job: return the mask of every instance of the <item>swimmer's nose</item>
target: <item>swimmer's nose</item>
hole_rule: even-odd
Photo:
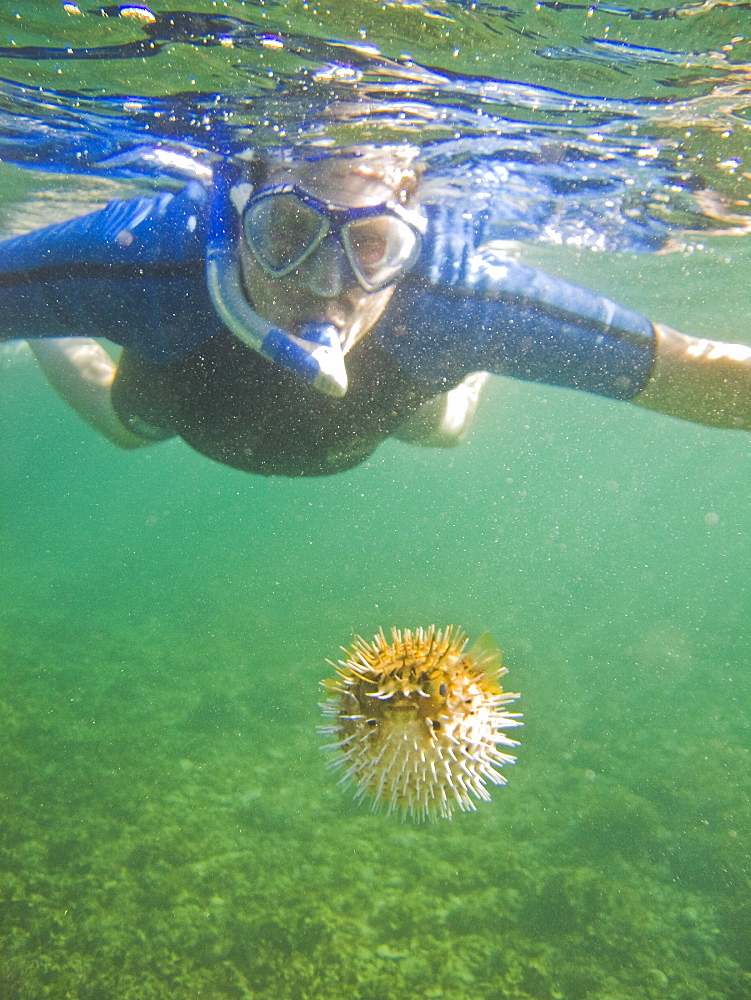
[[[333,298],[341,294],[348,265],[347,258],[341,245],[337,240],[329,238],[323,241],[307,262],[305,278],[308,288],[314,295],[325,298]]]

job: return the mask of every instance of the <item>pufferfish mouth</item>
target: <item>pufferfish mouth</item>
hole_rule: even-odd
[[[400,701],[395,703],[390,701],[381,702],[381,710],[380,714],[383,719],[404,724],[418,719],[419,715],[418,707],[414,702],[408,701]]]

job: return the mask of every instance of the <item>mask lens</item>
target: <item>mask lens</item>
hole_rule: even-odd
[[[244,214],[244,230],[247,243],[252,252],[261,265],[274,275],[282,276],[294,269],[320,241],[328,229],[328,221],[314,209],[301,201],[293,194],[277,194],[250,202]]]
[[[406,222],[390,214],[348,222],[343,229],[343,240],[351,265],[367,290],[375,290],[389,284],[414,262],[418,251],[418,237]]]

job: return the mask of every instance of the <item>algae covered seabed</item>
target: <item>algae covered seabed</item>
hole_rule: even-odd
[[[751,996],[748,943],[751,925],[748,889],[749,757],[743,730],[699,733],[694,711],[680,703],[639,725],[629,697],[621,690],[618,711],[560,707],[579,716],[581,735],[564,739],[542,730],[554,727],[554,714],[535,714],[511,785],[477,815],[422,829],[352,808],[320,774],[310,708],[315,688],[306,669],[298,691],[280,691],[268,679],[253,684],[254,663],[241,646],[150,641],[129,644],[119,632],[76,642],[64,628],[44,641],[4,650],[1,995],[5,998],[358,998],[688,998],[721,1000]],[[266,661],[277,672],[290,666]]]
[[[334,1000],[727,1000],[751,997],[751,755],[749,751],[748,440],[573,394],[498,382],[469,444],[452,453],[426,452],[391,443],[353,473],[314,482],[263,481],[215,466],[174,441],[138,454],[120,454],[97,440],[53,399],[22,350],[5,355],[4,579],[1,640],[0,995],[5,1000],[167,1000],[243,998]],[[479,812],[424,827],[369,813],[340,792],[318,749],[318,682],[353,632],[434,623],[492,631],[505,652],[508,688],[523,692],[519,762]]]

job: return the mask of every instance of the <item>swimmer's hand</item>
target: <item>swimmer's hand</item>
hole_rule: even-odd
[[[751,430],[751,345],[715,341],[686,335],[659,324],[654,324],[656,351],[653,369],[645,387],[631,399],[633,403],[686,420],[720,428]]]

